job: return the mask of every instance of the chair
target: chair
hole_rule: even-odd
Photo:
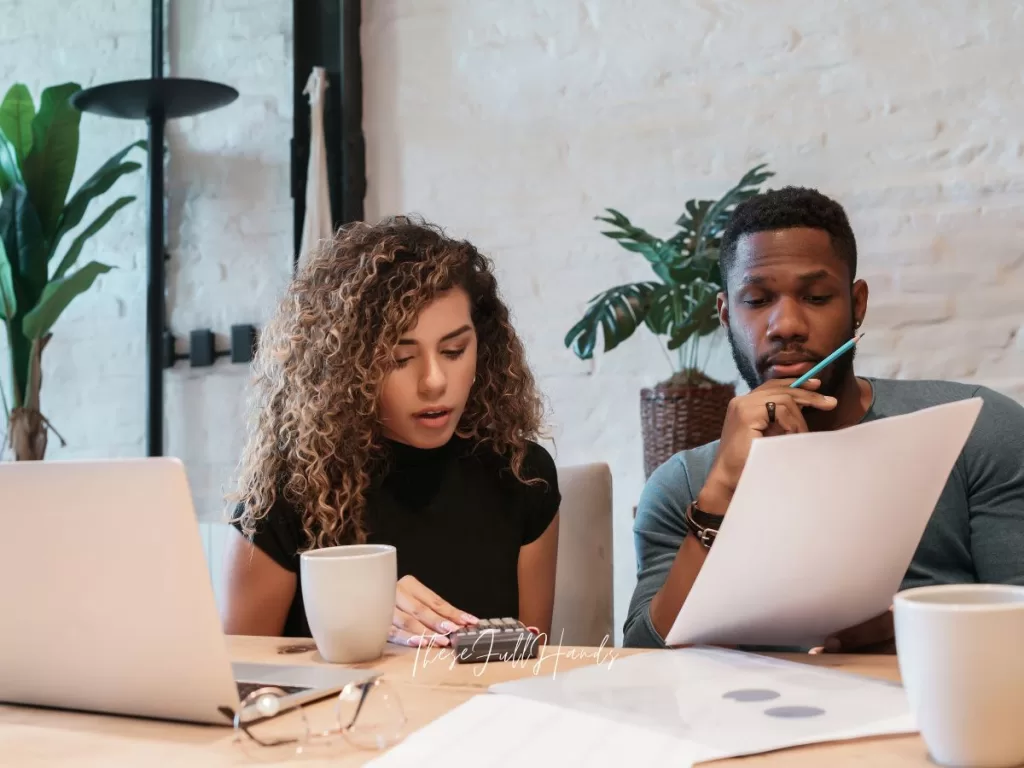
[[[612,478],[608,464],[599,463],[558,468],[558,480],[561,497],[556,582],[551,635],[548,643],[568,646],[613,646],[614,640],[613,585]]]

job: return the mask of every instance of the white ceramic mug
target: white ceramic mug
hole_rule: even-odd
[[[979,768],[997,768],[1024,765],[1024,587],[1003,585],[967,584],[914,588],[896,594],[894,601],[894,624],[899,667],[912,713],[933,760],[940,765]]]
[[[302,593],[307,620],[319,653],[326,661],[334,663],[357,663],[375,660],[381,656],[392,624],[397,584],[397,559],[395,547],[388,545],[346,545],[303,552],[300,557]]]

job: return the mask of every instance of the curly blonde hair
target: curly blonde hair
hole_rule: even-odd
[[[256,356],[247,441],[242,457],[235,512],[243,533],[250,538],[279,495],[300,511],[309,548],[365,541],[363,519],[369,486],[387,460],[378,414],[383,381],[393,365],[393,351],[401,335],[413,327],[420,311],[439,294],[459,286],[468,293],[478,342],[476,381],[456,432],[507,457],[514,475],[522,482],[532,482],[522,472],[528,443],[539,435],[544,410],[521,343],[510,322],[508,309],[500,298],[490,262],[470,243],[449,238],[437,226],[404,217],[389,218],[374,226],[359,222],[343,229],[314,252],[289,286],[275,316],[264,329]]]

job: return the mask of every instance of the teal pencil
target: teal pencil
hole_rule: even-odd
[[[865,333],[860,333],[839,347],[832,353],[801,376],[790,385],[790,389],[799,387],[814,376],[840,356],[853,348]]]

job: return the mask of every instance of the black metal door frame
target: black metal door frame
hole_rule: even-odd
[[[293,135],[291,151],[291,190],[294,214],[294,259],[298,260],[305,207],[305,191],[310,144],[310,112],[308,98],[303,91],[313,66],[324,66],[328,80],[324,109],[324,128],[332,217],[335,227],[364,218],[365,176],[365,145],[362,129],[362,75],[360,42],[361,0],[293,0]]]

